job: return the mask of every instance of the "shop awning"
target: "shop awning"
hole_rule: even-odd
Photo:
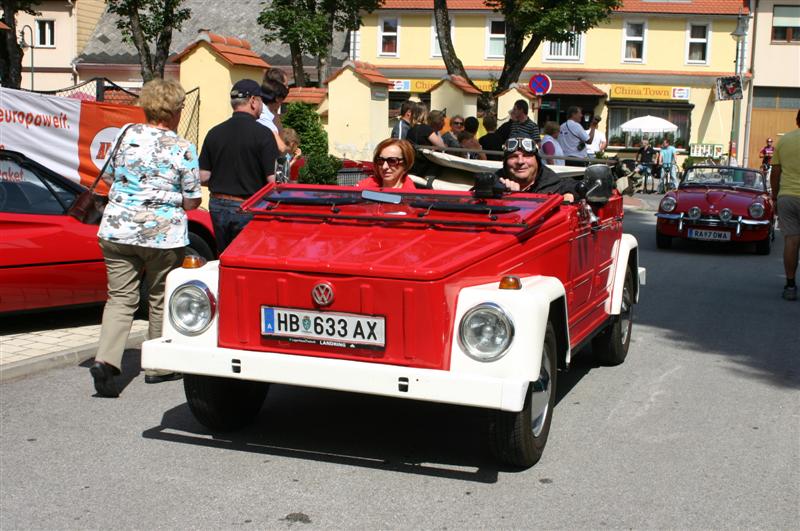
[[[561,96],[590,96],[603,97],[607,95],[600,89],[588,81],[580,80],[567,80],[553,79],[553,86],[548,96],[556,95]]]

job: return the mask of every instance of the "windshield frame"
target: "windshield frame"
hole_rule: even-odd
[[[692,166],[685,171],[680,186],[681,188],[702,187],[714,187],[736,189],[740,188],[762,192],[767,192],[767,180],[765,175],[757,169],[729,166],[707,166]],[[745,175],[751,175],[755,178],[751,185],[745,182]],[[709,177],[701,177],[706,174]]]

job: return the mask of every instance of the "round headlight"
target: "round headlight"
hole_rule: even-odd
[[[206,285],[199,281],[194,280],[181,285],[172,293],[169,303],[169,316],[172,326],[182,334],[192,336],[201,334],[206,330],[214,318],[216,307],[216,301],[214,295]]]
[[[461,347],[471,358],[481,362],[490,362],[499,359],[506,353],[514,337],[514,325],[507,313],[498,305],[491,303],[482,303],[467,311],[461,320],[459,332],[459,339]]]
[[[661,209],[666,212],[671,212],[676,209],[677,202],[673,196],[665,196],[662,200],[660,206]]]
[[[763,203],[754,202],[749,207],[749,213],[751,217],[756,218],[760,218],[764,216],[765,210]]]
[[[701,211],[700,207],[696,206],[692,206],[687,212],[687,215],[689,219],[695,220],[699,219],[701,215]]]
[[[720,219],[724,222],[727,222],[731,220],[732,216],[732,211],[728,208],[724,208],[720,211],[719,215]]]

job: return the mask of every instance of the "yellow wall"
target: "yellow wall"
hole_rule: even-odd
[[[232,85],[240,79],[250,78],[260,82],[263,76],[264,69],[247,66],[232,66],[220,57],[205,43],[201,42],[195,49],[182,59],[180,70],[180,81],[185,90],[190,90],[196,87],[200,87],[199,144],[201,148],[205,137],[211,128],[229,118],[232,112],[230,104],[230,93]]]
[[[583,63],[543,61],[544,45],[540,46],[527,66],[531,68],[583,68],[595,70],[611,69],[636,71],[659,69],[685,72],[732,71],[735,54],[735,42],[729,34],[736,28],[736,18],[718,19],[691,17],[692,22],[711,21],[711,37],[708,65],[686,64],[687,17],[641,17],[616,15],[605,23],[589,31],[585,37],[585,51]],[[401,13],[397,15],[399,19],[399,57],[378,56],[378,27],[379,13],[363,16],[364,24],[360,30],[360,59],[381,66],[403,65],[443,67],[442,59],[431,55],[431,30],[432,18],[430,13],[414,14]],[[503,59],[486,59],[487,35],[487,20],[495,14],[453,14],[453,44],[465,67],[491,67],[502,68]],[[622,31],[625,20],[642,20],[647,20],[646,62],[633,64],[622,61],[623,46]]]
[[[435,109],[440,110],[447,109],[448,116],[453,116],[457,114],[461,114],[466,117],[477,115],[477,95],[467,94],[456,87],[448,81],[444,81],[430,93],[431,97],[431,109]]]
[[[30,44],[31,38],[31,30],[23,27],[27,25],[33,30],[33,38],[36,39],[36,20],[54,20],[54,47],[35,47],[33,51],[33,89],[38,90],[54,90],[68,87],[74,84],[75,79],[72,72],[71,61],[77,55],[76,46],[76,17],[75,8],[64,1],[44,1],[33,7],[39,14],[34,16],[24,12],[17,12],[17,31],[24,31],[25,41]],[[31,89],[31,52],[30,48],[24,48],[22,63],[23,71],[21,88]]]
[[[360,160],[371,160],[374,147],[382,140],[388,137],[390,133],[388,122],[388,92],[384,86],[371,87],[370,84],[355,75],[351,68],[346,69],[328,84],[328,99],[331,103],[328,109],[327,131],[329,136],[329,150],[332,155]],[[387,97],[383,99],[373,99],[373,89],[385,92]]]

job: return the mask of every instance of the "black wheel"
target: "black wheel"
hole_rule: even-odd
[[[633,320],[633,310],[634,296],[633,275],[629,266],[625,275],[620,312],[618,316],[613,317],[612,323],[602,332],[592,339],[592,349],[597,360],[604,365],[614,366],[623,363],[627,355],[630,343]]]
[[[653,172],[649,172],[644,175],[643,190],[645,194],[655,193],[655,178]]]
[[[189,244],[186,248],[186,255],[195,255],[200,256],[208,260],[215,260],[216,258],[210,245],[199,235],[195,233],[189,232]]]
[[[672,237],[664,234],[656,230],[656,240],[657,248],[662,249],[667,249],[671,248],[672,244]]]
[[[755,250],[757,254],[762,255],[769,255],[771,252],[772,242],[774,238],[772,231],[771,230],[765,239],[760,241],[756,242]]]
[[[556,337],[552,324],[548,322],[542,353],[542,358],[539,381],[530,383],[523,410],[519,412],[496,411],[491,423],[490,430],[492,452],[498,461],[512,466],[527,468],[537,463],[542,455],[548,438],[555,401],[557,350]]]
[[[185,374],[183,378],[185,394],[190,409],[196,420],[211,430],[221,432],[233,431],[244,427],[250,423],[260,411],[269,388],[269,383],[256,382],[217,377]]]

